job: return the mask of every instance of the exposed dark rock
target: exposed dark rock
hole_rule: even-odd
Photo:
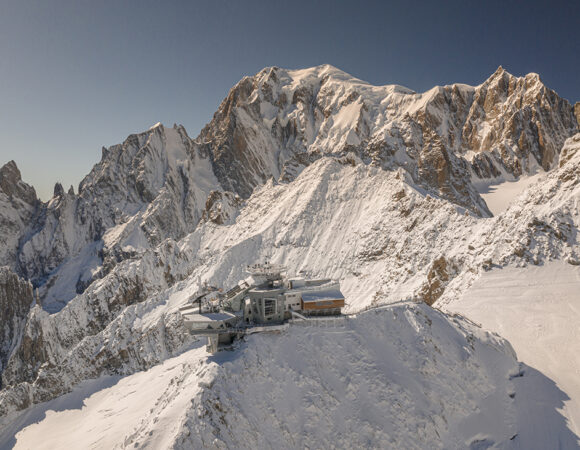
[[[457,267],[451,262],[442,256],[433,262],[427,274],[427,280],[422,289],[420,290],[419,295],[422,300],[429,305],[433,305],[441,296],[450,280],[457,274]]]
[[[12,199],[14,198],[19,199],[30,205],[35,205],[38,201],[34,188],[28,185],[22,181],[20,172],[15,162],[14,161],[10,161],[0,168],[0,191],[4,193]]]
[[[32,285],[28,282],[20,278],[6,267],[0,267],[0,374],[6,365],[9,357],[17,344],[24,329],[28,313],[33,301],[33,294]],[[1,378],[0,380],[0,388],[2,388]]]
[[[202,216],[202,220],[210,221],[216,224],[221,225],[228,223],[233,219],[234,219],[238,208],[242,201],[239,196],[230,192],[212,191],[208,197],[206,203],[206,207]]]
[[[57,182],[54,187],[53,196],[54,197],[60,197],[64,196],[65,192],[63,187],[61,183],[59,182]]]

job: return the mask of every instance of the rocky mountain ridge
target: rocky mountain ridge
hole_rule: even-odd
[[[1,190],[2,217],[15,218],[2,238],[15,244],[2,262],[40,287],[44,309],[37,305],[27,313],[26,325],[18,329],[1,375],[5,387],[0,393],[0,416],[65,393],[82,380],[109,373],[125,374],[153,366],[193,343],[184,328],[177,309],[205,282],[228,286],[243,277],[242,266],[263,259],[281,262],[298,271],[341,279],[352,309],[406,298],[441,303],[494,265],[539,263],[552,257],[577,261],[578,197],[578,135],[565,141],[578,128],[571,105],[541,84],[538,76],[513,77],[501,68],[480,86],[451,85],[418,94],[398,86],[374,87],[327,65],[301,71],[270,68],[237,83],[198,139],[190,139],[182,127],[156,126],[104,151],[102,159],[80,185],[78,194],[58,188],[49,203],[40,204],[10,166],[0,172],[7,179],[17,179],[18,191]],[[492,218],[473,181],[516,177],[542,168],[549,170],[543,184],[536,183],[505,214]]]
[[[199,137],[200,144],[208,149],[213,156],[216,175],[224,188],[248,196],[254,187],[272,176],[276,179],[291,180],[306,164],[324,155],[343,155],[352,151],[364,161],[389,170],[401,167],[410,173],[414,181],[434,194],[482,215],[490,213],[471,185],[471,178],[489,179],[533,173],[539,167],[548,170],[554,165],[563,142],[578,129],[572,106],[543,85],[537,73],[517,78],[500,67],[488,80],[476,87],[458,84],[434,88],[421,95],[396,85],[371,86],[331,66],[325,65],[309,69],[292,71],[276,68],[266,68],[253,77],[246,77],[235,86]]]
[[[29,225],[33,220],[35,214],[39,208],[41,202],[37,199],[35,189],[21,180],[21,174],[15,162],[11,161],[0,168],[0,230],[0,265],[7,265],[13,269],[17,269],[19,242],[27,231]]]
[[[15,197],[7,187],[5,196],[23,199],[17,213],[14,205],[0,216],[12,231],[0,237],[10,242],[1,261],[41,288],[41,296],[55,311],[122,260],[138,256],[146,248],[154,247],[168,237],[177,239],[194,230],[201,218],[224,221],[216,207],[228,210],[228,217],[254,190],[272,177],[281,182],[291,182],[305,167],[326,154],[340,157],[353,154],[360,161],[389,170],[404,169],[416,184],[434,196],[451,201],[480,216],[491,214],[471,181],[492,181],[552,168],[563,143],[577,128],[572,106],[543,85],[535,73],[518,79],[500,68],[480,86],[454,85],[434,88],[420,95],[400,86],[371,86],[329,65],[295,71],[270,67],[237,83],[198,138],[190,139],[182,126],[171,128],[158,125],[143,133],[129,136],[123,144],[104,149],[102,159],[80,184],[78,194],[55,188],[55,196],[42,206],[31,188],[23,183],[13,162],[5,166],[2,180],[17,172],[19,194]],[[84,266],[85,272],[72,274],[72,266]],[[68,271],[65,281],[58,273]]]

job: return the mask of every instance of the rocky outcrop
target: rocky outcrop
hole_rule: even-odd
[[[17,201],[19,200],[28,205],[35,205],[38,201],[34,188],[28,185],[22,181],[21,174],[15,162],[14,161],[10,161],[0,168],[0,191],[11,199]]]
[[[462,134],[462,149],[463,153],[474,152],[472,160],[476,173],[483,178],[493,178],[498,172],[498,168],[506,171],[516,177],[522,174],[533,172],[538,165],[544,170],[552,168],[564,141],[574,133],[578,126],[571,105],[543,84],[537,74],[530,73],[524,77],[515,77],[500,67],[491,77],[475,90],[473,101]]]
[[[453,277],[457,275],[458,271],[458,267],[442,256],[433,261],[433,262],[427,273],[427,278],[423,286],[420,290],[418,295],[420,299],[429,305],[433,305],[443,294],[447,285]]]
[[[324,155],[343,155],[353,151],[366,162],[376,164],[388,170],[402,167],[410,173],[415,182],[432,193],[485,216],[490,212],[470,183],[472,176],[487,179],[506,173],[516,176],[535,171],[538,165],[546,170],[552,167],[562,143],[578,129],[572,106],[543,85],[536,73],[518,79],[500,68],[480,86],[454,85],[434,88],[422,94],[397,86],[371,86],[331,66],[326,65],[304,70],[290,71],[273,67],[240,81],[220,106],[213,119],[202,131],[198,143],[211,154],[215,172],[223,187],[247,198],[254,188],[269,178],[291,181],[304,166]]]
[[[0,373],[4,370],[11,352],[17,347],[26,322],[28,313],[33,302],[33,296],[32,285],[28,282],[20,278],[7,267],[0,267]],[[0,379],[0,389],[3,387]]]
[[[241,198],[237,195],[230,192],[212,191],[208,197],[206,203],[206,209],[203,211],[202,220],[206,221],[210,221],[218,225],[230,224],[235,218],[237,212],[242,202]]]
[[[19,243],[30,229],[30,224],[37,213],[40,203],[36,196],[34,188],[23,182],[21,178],[21,174],[15,162],[11,161],[0,168],[0,265],[8,265],[14,270],[18,268],[17,258]]]

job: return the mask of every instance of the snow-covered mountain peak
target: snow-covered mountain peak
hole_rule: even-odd
[[[512,94],[520,95],[524,91],[528,93],[528,100],[532,100],[534,95],[535,96],[539,95],[543,89],[548,89],[541,80],[539,74],[531,72],[523,76],[516,76],[508,72],[501,65],[490,77],[477,87],[479,89],[483,88],[495,90],[507,96],[514,95]],[[554,91],[550,92],[557,95]]]
[[[373,86],[328,65],[291,71],[274,67],[264,69],[254,76],[245,78],[232,89],[208,125],[201,132],[198,142],[213,158],[215,174],[224,188],[245,197],[271,177],[290,182],[306,166],[320,157],[355,152],[363,163],[377,165],[388,171],[401,167],[410,174],[414,182],[434,195],[451,201],[479,215],[491,214],[470,182],[473,178],[493,181],[501,176],[517,177],[522,174],[534,173],[539,165],[546,171],[553,166],[558,152],[565,139],[575,132],[577,125],[571,106],[533,76],[517,78],[500,68],[480,86],[474,87],[462,84],[435,87],[421,94],[395,85]]]

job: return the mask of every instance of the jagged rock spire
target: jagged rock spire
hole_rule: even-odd
[[[64,196],[65,191],[61,183],[59,182],[57,182],[54,187],[54,192],[53,196],[56,197],[60,197]]]
[[[0,168],[0,191],[6,194],[10,198],[15,197],[23,200],[30,205],[34,205],[38,200],[34,188],[23,182],[21,177],[21,173],[15,161],[11,160]]]
[[[0,189],[9,195],[10,195],[14,188],[14,185],[20,181],[21,181],[21,174],[15,162],[16,161],[11,160],[0,168]]]

